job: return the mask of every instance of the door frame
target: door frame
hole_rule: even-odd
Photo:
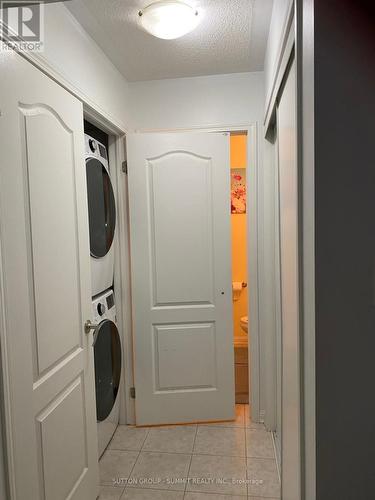
[[[263,411],[260,407],[261,383],[260,373],[261,367],[260,330],[260,302],[259,283],[261,275],[259,246],[262,229],[263,214],[259,202],[259,193],[262,188],[259,172],[259,143],[258,122],[254,122],[241,125],[217,125],[210,127],[197,127],[165,129],[136,129],[136,133],[161,133],[208,132],[247,132],[247,185],[248,201],[247,234],[247,260],[248,304],[249,329],[250,333],[248,338],[249,344],[248,354],[250,367],[249,374],[250,400],[252,419],[255,423],[264,419]],[[251,164],[254,168],[250,169]]]
[[[3,473],[6,481],[5,488],[11,499],[15,498],[16,487],[15,480],[15,472],[13,451],[12,434],[10,431],[11,427],[11,402],[9,378],[9,369],[6,354],[8,350],[6,341],[8,337],[7,332],[7,319],[5,305],[4,280],[4,272],[2,244],[2,229],[1,225],[2,215],[0,212],[0,384],[0,409],[1,417],[4,428],[1,441],[2,447],[0,454],[2,454],[2,461],[4,465],[4,469]]]
[[[120,424],[135,424],[135,402],[131,395],[131,389],[134,385],[133,358],[132,315],[131,292],[130,263],[130,243],[128,197],[128,180],[127,175],[123,170],[123,165],[126,160],[126,134],[100,114],[84,103],[84,118],[108,134],[108,154],[111,173],[111,180],[115,195],[117,224],[115,237],[113,242],[115,251],[115,270],[120,270],[114,274],[114,291],[116,299],[116,307],[118,327],[122,334],[121,338],[122,344],[122,386],[120,404]]]

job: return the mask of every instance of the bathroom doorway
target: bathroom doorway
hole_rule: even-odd
[[[128,134],[127,139],[130,191],[130,226],[138,228],[132,232],[132,251],[133,319],[137,332],[150,332],[149,327],[155,324],[152,349],[149,344],[149,336],[136,335],[132,337],[139,344],[134,361],[136,400],[136,425],[152,425],[233,420],[235,416],[234,343],[242,343],[242,349],[236,349],[237,373],[242,395],[249,404],[241,403],[251,409],[251,420],[256,423],[263,420],[260,408],[260,384],[258,272],[258,185],[257,124],[251,124],[247,127],[220,127],[212,129]],[[230,141],[242,143],[241,161],[233,160],[234,181],[246,180],[245,196],[233,200],[233,216],[242,219],[244,245],[235,244],[236,248],[242,247],[245,263],[239,276],[232,274],[231,174]],[[246,306],[238,315],[239,328],[234,329],[233,304],[233,282],[239,283],[241,299]],[[247,315],[249,319],[249,336],[242,326]],[[137,294],[134,290],[151,290],[151,295]],[[137,367],[151,367],[146,374],[141,370],[137,377]],[[208,396],[216,396],[215,405],[209,404]],[[150,409],[159,412],[151,422]],[[149,309],[149,314],[145,315],[145,298]],[[163,400],[163,404],[157,405],[152,399]],[[192,364],[202,370],[191,370]],[[150,261],[149,249],[154,257]],[[176,176],[176,164],[180,172]],[[155,392],[155,380],[159,387]],[[236,168],[245,170],[237,173]],[[240,205],[245,201],[245,209]]]
[[[231,189],[231,232],[232,254],[232,279],[233,301],[233,336],[235,367],[235,404],[249,404],[249,358],[248,335],[248,278],[247,263],[248,259],[247,242],[247,141],[247,133],[243,131],[230,133],[230,167]]]

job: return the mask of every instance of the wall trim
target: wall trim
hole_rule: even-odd
[[[275,62],[276,70],[273,75],[272,80],[271,89],[268,96],[266,96],[264,123],[264,128],[265,136],[268,129],[274,112],[276,101],[280,86],[286,70],[295,41],[294,16],[294,2],[291,1],[282,31],[281,41],[279,47],[278,54]]]
[[[178,128],[140,128],[133,131],[135,133],[171,133],[190,132],[194,131],[201,132],[216,132],[227,131],[231,132],[238,131],[246,131],[250,128],[257,125],[254,123],[250,124],[247,122],[237,124],[212,124],[192,126]]]

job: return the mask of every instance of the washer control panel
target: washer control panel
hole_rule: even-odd
[[[93,314],[93,321],[98,324],[105,319],[110,319],[116,323],[116,312],[114,296],[114,292],[111,289],[98,296],[93,298],[92,306]]]

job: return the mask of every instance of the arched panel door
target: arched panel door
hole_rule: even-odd
[[[234,419],[234,383],[230,214],[229,135],[225,133],[175,133],[171,134],[130,134],[127,138],[129,173],[129,197],[132,267],[135,379],[137,397],[135,401],[137,425],[148,425]]]
[[[8,362],[6,379],[11,397],[6,402],[6,414],[12,417],[5,422],[10,454],[13,458],[9,471],[11,478],[11,498],[55,500],[59,499],[92,500],[98,496],[98,456],[96,442],[97,429],[93,397],[94,385],[93,369],[94,363],[91,336],[85,335],[84,324],[92,315],[89,260],[87,256],[89,248],[83,137],[82,103],[18,54],[10,52],[0,60],[1,73],[8,76],[0,79],[0,147],[2,158],[0,165],[1,190],[0,207],[2,247],[1,252],[2,268],[6,275],[4,294],[5,327],[0,332]]]

